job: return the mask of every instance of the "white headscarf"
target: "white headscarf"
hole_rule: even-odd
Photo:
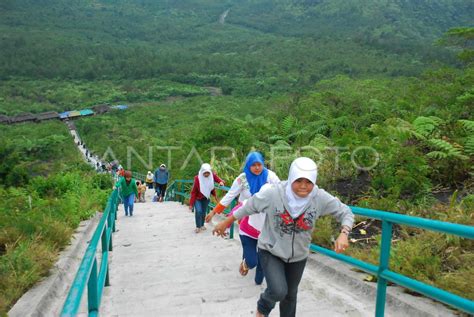
[[[146,179],[149,180],[153,180],[153,173],[150,171],[148,171],[147,174]]]
[[[206,163],[203,163],[199,171],[198,178],[199,179],[200,191],[205,197],[209,199],[210,197],[211,192],[214,188],[214,181],[212,171],[210,164]],[[210,174],[207,178],[203,175],[205,172],[209,172]]]
[[[288,211],[293,219],[294,219],[301,215],[304,209],[311,199],[315,192],[316,186],[314,187],[313,191],[303,198],[295,194],[291,188],[292,183],[296,180],[300,178],[306,178],[314,184],[316,183],[317,175],[317,166],[315,162],[309,158],[305,157],[300,157],[293,161],[290,167],[289,173],[288,180],[285,192],[287,197],[289,207]]]

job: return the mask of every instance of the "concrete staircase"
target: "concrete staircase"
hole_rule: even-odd
[[[106,316],[254,316],[258,297],[265,287],[265,283],[261,286],[254,285],[254,270],[245,277],[239,275],[238,268],[241,258],[241,246],[237,236],[235,240],[228,240],[212,236],[212,225],[207,224],[207,230],[198,234],[194,233],[194,215],[187,207],[175,202],[150,202],[151,189],[147,191],[147,203],[136,203],[133,217],[125,217],[122,204],[119,208],[117,224],[117,231],[114,236],[110,275],[111,287],[105,288],[101,306],[101,315]],[[314,264],[308,263],[300,286],[297,316],[374,316],[374,298],[360,298],[360,294],[352,295],[348,285],[341,285],[331,280],[331,276],[316,274]],[[278,305],[271,315],[279,316]],[[391,316],[399,315],[393,312]]]

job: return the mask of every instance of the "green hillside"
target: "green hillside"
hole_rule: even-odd
[[[97,79],[169,77],[181,81],[196,81],[193,73],[203,76],[208,83],[228,81],[234,86],[237,79],[267,79],[275,84],[269,90],[290,88],[297,82],[299,87],[342,73],[354,76],[377,75],[381,74],[390,76],[419,74],[423,69],[439,62],[454,62],[446,50],[433,46],[433,41],[451,27],[472,25],[473,5],[468,1],[437,0],[433,1],[383,1],[379,0],[361,1],[129,1],[77,1],[72,3],[64,0],[32,1],[2,1],[0,14],[1,46],[0,73],[3,79],[19,76],[31,78]],[[219,24],[219,15],[230,8],[225,24]]]
[[[196,174],[202,159],[211,163],[228,185],[239,172],[244,156],[253,148],[262,152],[280,178],[285,179],[291,159],[304,154],[318,161],[318,184],[349,204],[474,226],[474,2],[465,0],[165,0],[8,0],[0,2],[0,115],[81,109],[102,103],[127,103],[130,109],[75,120],[79,132],[91,151],[107,160],[118,159],[124,166],[143,173],[169,160],[167,149],[171,148],[171,177],[190,179]],[[101,209],[111,185],[108,178],[97,175],[81,160],[64,123],[52,122],[0,126],[0,195],[5,198],[0,203],[0,316],[30,287],[43,278],[79,222]],[[474,242],[443,235],[396,227],[393,248],[393,270],[473,300]],[[367,237],[357,231],[349,255],[378,264],[379,224],[374,222]],[[322,218],[312,241],[330,248],[336,225]]]

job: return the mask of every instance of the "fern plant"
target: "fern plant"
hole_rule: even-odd
[[[466,160],[469,158],[462,154],[462,150],[453,146],[452,144],[444,140],[440,139],[429,139],[428,144],[437,150],[431,152],[427,154],[428,157],[436,159],[446,159],[450,158],[462,160]]]
[[[425,137],[432,135],[439,126],[444,123],[443,120],[435,116],[427,117],[420,116],[415,119],[412,124],[413,128],[417,134],[419,134]]]
[[[474,121],[470,120],[459,120],[458,122],[460,123],[462,127],[468,134],[466,138],[464,140],[464,150],[465,154],[472,156],[474,156]]]
[[[385,123],[390,134],[402,140],[410,138],[414,138],[420,140],[424,140],[425,136],[414,128],[412,124],[409,122],[399,118],[386,119]]]
[[[296,125],[297,123],[297,119],[292,115],[287,115],[283,120],[281,126],[281,132],[284,136],[288,136]]]
[[[469,132],[470,132],[474,133],[474,121],[468,120],[461,120],[457,121],[463,126],[463,128]]]
[[[468,136],[464,144],[464,149],[465,153],[471,156],[474,156],[474,135]]]

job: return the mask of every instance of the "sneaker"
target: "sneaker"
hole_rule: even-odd
[[[205,225],[204,227],[203,225],[200,229],[201,231],[205,231],[206,229]]]
[[[199,233],[201,231],[200,228],[196,228],[194,231],[195,233]]]

